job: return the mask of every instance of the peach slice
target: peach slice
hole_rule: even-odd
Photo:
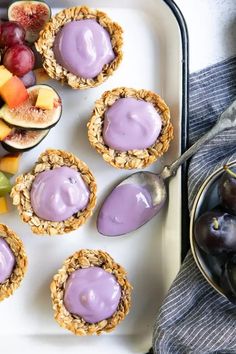
[[[12,74],[11,72],[6,69],[2,64],[0,67],[0,87],[4,85],[7,81],[11,79],[13,75]]]
[[[53,90],[46,88],[40,88],[38,94],[37,100],[35,106],[44,110],[52,110],[54,107],[54,101],[57,97],[57,96]]]
[[[0,171],[11,174],[13,174],[13,175],[17,173],[19,168],[20,154],[10,154],[6,155],[0,159]]]
[[[7,201],[5,197],[0,197],[0,214],[3,214],[8,212],[8,210]]]
[[[9,127],[4,121],[0,119],[0,141],[4,140],[10,133],[12,130],[13,129]]]
[[[4,84],[4,85],[0,87],[0,94],[4,100],[10,108],[14,108],[20,105],[21,104],[28,98],[28,94],[27,90],[22,82],[18,77],[14,76],[9,80]]]

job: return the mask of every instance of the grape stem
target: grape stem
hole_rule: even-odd
[[[226,172],[230,174],[230,175],[236,179],[236,173],[235,173],[226,165],[223,167]]]
[[[217,219],[217,218],[214,217],[213,220],[213,228],[216,230],[220,229],[219,228],[219,223]]]

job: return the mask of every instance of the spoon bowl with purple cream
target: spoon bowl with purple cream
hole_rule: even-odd
[[[179,167],[189,159],[194,154],[207,142],[224,130],[232,128],[236,126],[236,99],[220,116],[214,126],[193,145],[187,150],[175,161],[170,166],[165,166],[160,174],[156,174],[148,171],[142,171],[134,173],[117,185],[107,197],[103,203],[98,214],[97,223],[97,228],[99,233],[105,236],[120,236],[132,232],[140,227],[157,215],[164,205],[167,199],[167,190],[166,181],[171,177],[175,175]]]

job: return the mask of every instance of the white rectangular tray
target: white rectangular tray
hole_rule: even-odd
[[[63,100],[63,115],[59,123],[39,146],[23,155],[19,173],[28,171],[32,166],[41,152],[48,148],[58,148],[70,151],[85,161],[95,174],[98,185],[98,204],[95,214],[81,229],[70,234],[59,237],[44,237],[34,236],[27,225],[22,223],[13,207],[10,213],[0,217],[0,222],[5,223],[16,231],[23,240],[29,259],[29,266],[27,274],[21,286],[12,297],[0,303],[0,353],[15,353],[19,352],[47,354],[58,353],[74,354],[79,352],[85,354],[95,353],[108,354],[111,350],[113,354],[143,353],[150,348],[153,324],[159,307],[169,287],[179,268],[181,257],[181,173],[171,180],[169,187],[169,204],[159,215],[146,225],[129,235],[115,238],[102,237],[97,231],[95,225],[97,212],[103,199],[115,184],[132,172],[117,170],[106,164],[101,157],[91,148],[87,139],[86,124],[90,116],[94,102],[105,90],[120,86],[150,89],[160,94],[170,107],[175,137],[170,149],[163,159],[152,167],[151,171],[158,171],[164,163],[173,161],[181,152],[182,78],[182,46],[180,30],[176,19],[171,10],[163,0],[111,0],[64,1],[56,0],[47,2],[52,6],[54,14],[65,6],[86,5],[104,10],[111,18],[120,23],[124,30],[124,59],[119,69],[106,83],[97,88],[84,91],[75,91],[67,87],[62,87],[56,82],[49,83],[57,89]],[[115,260],[124,266],[128,272],[129,279],[133,286],[132,308],[128,316],[112,334],[96,337],[76,337],[60,328],[54,320],[50,299],[49,285],[53,275],[63,263],[64,259],[81,248],[103,249],[111,254]],[[0,8],[1,16],[6,13],[7,2],[1,1]]]

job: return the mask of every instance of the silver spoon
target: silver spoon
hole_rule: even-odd
[[[236,127],[236,99],[220,116],[214,126],[193,145],[187,150],[175,161],[170,166],[165,166],[160,174],[156,174],[148,171],[142,171],[134,173],[117,185],[105,200],[99,212],[97,225],[98,227],[98,231],[104,235],[109,236],[119,236],[133,231],[143,225],[159,212],[165,203],[167,194],[166,180],[175,175],[179,167],[184,163],[202,147],[205,143],[209,141],[219,133],[230,128]],[[152,205],[155,209],[155,213],[141,224],[136,227],[130,228],[125,232],[109,235],[108,233],[101,232],[99,225],[99,221],[103,215],[103,207],[110,196],[117,188],[126,184],[144,187],[150,194],[152,201]]]

